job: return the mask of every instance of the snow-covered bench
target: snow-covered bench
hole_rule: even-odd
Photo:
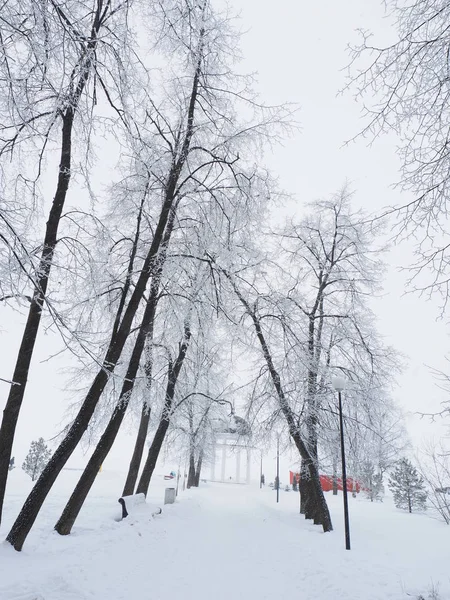
[[[133,515],[141,514],[147,512],[149,508],[150,510],[152,518],[156,515],[163,513],[160,507],[148,505],[146,502],[146,499],[144,493],[134,494],[135,495],[124,496],[118,499],[118,501],[121,505],[122,509],[122,515],[119,520],[123,519],[130,515],[135,516]]]

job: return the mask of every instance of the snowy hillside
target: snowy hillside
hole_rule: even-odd
[[[362,498],[350,499],[352,551],[345,551],[342,518],[342,498],[327,493],[335,530],[327,535],[298,514],[298,493],[282,491],[279,505],[272,489],[225,484],[204,484],[201,488],[179,493],[177,504],[164,507],[163,515],[151,519],[150,514],[118,523],[113,518],[118,509],[117,493],[123,478],[122,472],[102,471],[71,536],[61,537],[52,530],[78,473],[66,471],[51,495],[22,553],[17,553],[5,542],[0,547],[1,580],[0,600],[167,600],[175,598],[206,600],[294,598],[304,600],[405,600],[422,596],[427,600],[432,586],[437,588],[442,599],[450,598],[449,552],[450,548],[450,528],[426,515],[404,513],[394,508],[389,498],[383,503],[371,503]],[[1,532],[3,538],[20,504],[28,484],[18,469],[10,481],[8,510]],[[166,483],[161,476],[150,489],[149,502],[162,504]]]

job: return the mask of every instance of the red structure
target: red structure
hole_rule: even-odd
[[[333,477],[328,475],[320,475],[320,480],[323,491],[332,491],[333,487]],[[292,471],[289,472],[291,486],[296,476],[297,484],[300,480],[300,474]],[[354,483],[353,478],[347,477],[347,491],[352,492]],[[342,481],[339,477],[337,480],[337,489],[341,491],[343,490]],[[355,481],[355,488],[357,493],[359,493],[361,489],[361,485],[359,481]]]

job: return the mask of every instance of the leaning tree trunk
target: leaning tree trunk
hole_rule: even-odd
[[[202,58],[199,54],[189,101],[186,131],[178,157],[172,163],[165,190],[164,200],[151,245],[130,299],[126,308],[124,303],[119,306],[120,313],[117,317],[107,352],[101,368],[97,374],[75,419],[66,436],[51,458],[25,502],[6,539],[16,550],[20,551],[48,494],[60,472],[77,446],[87,428],[96,407],[111,374],[114,370],[131,330],[133,320],[145,291],[148,282],[155,268],[159,251],[170,213],[176,210],[177,187],[181,173],[187,159],[194,130],[194,118],[197,102]],[[124,310],[123,319],[119,318]]]
[[[338,487],[337,466],[337,459],[335,455],[333,455],[333,464],[332,485],[332,489],[333,495],[338,495]]]
[[[151,413],[151,408],[146,399],[143,404],[139,426],[135,444],[126,479],[122,494],[123,496],[132,495],[134,491],[138,477],[140,465],[141,463],[147,437]]]
[[[120,395],[112,416],[96,448],[61,515],[54,529],[61,535],[68,535],[70,532],[101,467],[109,452],[116,438],[128,407],[146,340],[147,336],[153,329],[162,270],[164,262],[164,258],[160,261],[158,273],[153,279],[149,296],[140,327],[130,359]]]
[[[169,365],[168,376],[163,414],[151,445],[148,454],[136,491],[138,493],[143,493],[146,497],[152,475],[170,423],[171,414],[177,382],[189,345],[191,334],[190,327],[186,323],[184,340],[180,345],[179,353],[173,365]]]
[[[161,419],[148,452],[147,458],[135,493],[143,493],[147,495],[149,484],[161,450],[170,422],[170,417],[165,417]]]
[[[140,421],[137,436],[124,487],[122,496],[133,495],[138,476],[147,437],[151,413],[151,408],[149,402],[149,398],[152,382],[152,369],[153,365],[152,354],[153,326],[146,340],[146,344],[150,344],[149,355],[146,359],[145,367],[146,389],[146,397],[143,402]]]
[[[57,238],[58,230],[70,180],[71,170],[71,140],[74,117],[73,109],[69,108],[63,118],[62,145],[57,188],[47,223],[43,249],[40,261],[27,319],[16,361],[10,392],[3,413],[3,417],[0,429],[0,522],[14,438],[20,411],[24,397],[32,358],[41,320]]]

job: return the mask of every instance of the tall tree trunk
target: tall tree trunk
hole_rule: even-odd
[[[140,421],[135,444],[126,479],[123,491],[121,496],[133,495],[138,476],[148,432],[149,423],[151,414],[151,407],[149,402],[152,383],[153,357],[153,326],[145,342],[148,344],[148,354],[145,362],[146,396],[143,402]]]
[[[190,343],[191,333],[189,325],[186,322],[184,338],[180,346],[178,355],[173,365],[169,365],[168,376],[163,414],[151,445],[148,454],[136,491],[138,493],[143,493],[146,497],[152,475],[163,443],[170,423],[172,409],[177,381]]]
[[[323,326],[323,287],[319,286],[315,302],[309,316],[308,339],[308,350],[309,360],[307,380],[306,419],[307,437],[307,449],[318,470],[318,408],[317,393],[318,367],[321,351],[321,337]],[[305,503],[305,518],[309,519],[313,519],[316,524],[320,521],[320,506],[315,503],[321,499],[316,498],[314,487],[311,484],[311,474],[310,465],[309,461],[305,463],[305,467],[308,477],[304,487]],[[318,326],[316,329],[316,318],[318,312],[319,314]]]
[[[146,400],[143,404],[139,427],[134,448],[132,457],[130,463],[126,480],[122,494],[123,496],[132,495],[134,491],[138,477],[140,465],[141,463],[147,437],[149,424],[151,413],[151,409]]]
[[[194,450],[195,449],[191,448],[189,458],[189,467],[187,483],[187,488],[189,489],[194,486],[195,486],[195,459]]]
[[[332,523],[328,507],[322,490],[317,463],[310,454],[304,442],[301,437],[283,390],[281,383],[280,377],[274,366],[271,355],[264,336],[258,319],[255,314],[250,313],[253,319],[257,335],[261,345],[271,377],[279,399],[281,409],[287,422],[290,434],[299,451],[300,455],[305,461],[309,470],[310,478],[307,495],[309,504],[309,498],[314,504],[314,523],[322,525],[324,532],[332,531]],[[308,511],[307,505],[304,512]]]
[[[195,473],[195,484],[194,482],[195,487],[199,487],[201,472],[203,460],[203,450],[200,450]]]
[[[315,489],[312,480],[313,475],[310,468],[311,460],[302,460],[302,471],[301,478],[303,482],[301,490],[301,513],[305,515],[305,519],[311,519],[317,524],[316,522],[318,518]]]
[[[55,250],[57,242],[58,231],[71,177],[72,137],[75,116],[92,69],[95,57],[95,50],[98,40],[98,34],[109,12],[109,7],[98,1],[94,14],[91,36],[77,65],[72,72],[73,77],[80,71],[77,82],[72,92],[68,91],[67,106],[61,111],[62,121],[62,134],[60,158],[56,191],[47,220],[41,256],[35,276],[34,289],[22,338],[15,365],[11,387],[3,413],[3,417],[0,429],[0,524],[13,443],[19,415],[26,389],[30,366],[39,329]]]
[[[335,455],[333,455],[333,466],[332,485],[333,495],[338,495],[338,488],[337,467],[337,459]]]
[[[26,500],[6,539],[17,551],[21,550],[28,534],[32,527],[43,503],[60,472],[75,449],[85,432],[110,375],[114,370],[131,330],[133,320],[145,291],[147,284],[155,269],[158,254],[169,217],[174,208],[177,195],[177,187],[182,170],[187,159],[194,130],[194,118],[197,101],[203,54],[201,50],[194,75],[187,116],[186,133],[178,156],[174,158],[167,181],[163,204],[152,242],[141,271],[126,309],[124,302],[119,309],[121,313],[117,315],[115,327],[101,368],[97,374],[75,419],[66,436],[51,458]]]
[[[299,483],[300,503],[300,514],[306,514],[307,492],[307,480],[308,474],[307,470],[306,465],[302,458],[301,464],[300,477]]]
[[[76,486],[58,521],[55,526],[55,530],[62,535],[69,534],[100,469],[110,450],[115,440],[128,407],[146,340],[147,336],[153,331],[154,322],[158,298],[159,288],[164,260],[164,256],[159,265],[159,269],[153,280],[142,321],[129,362],[127,371],[118,401],[111,418],[94,452]]]

